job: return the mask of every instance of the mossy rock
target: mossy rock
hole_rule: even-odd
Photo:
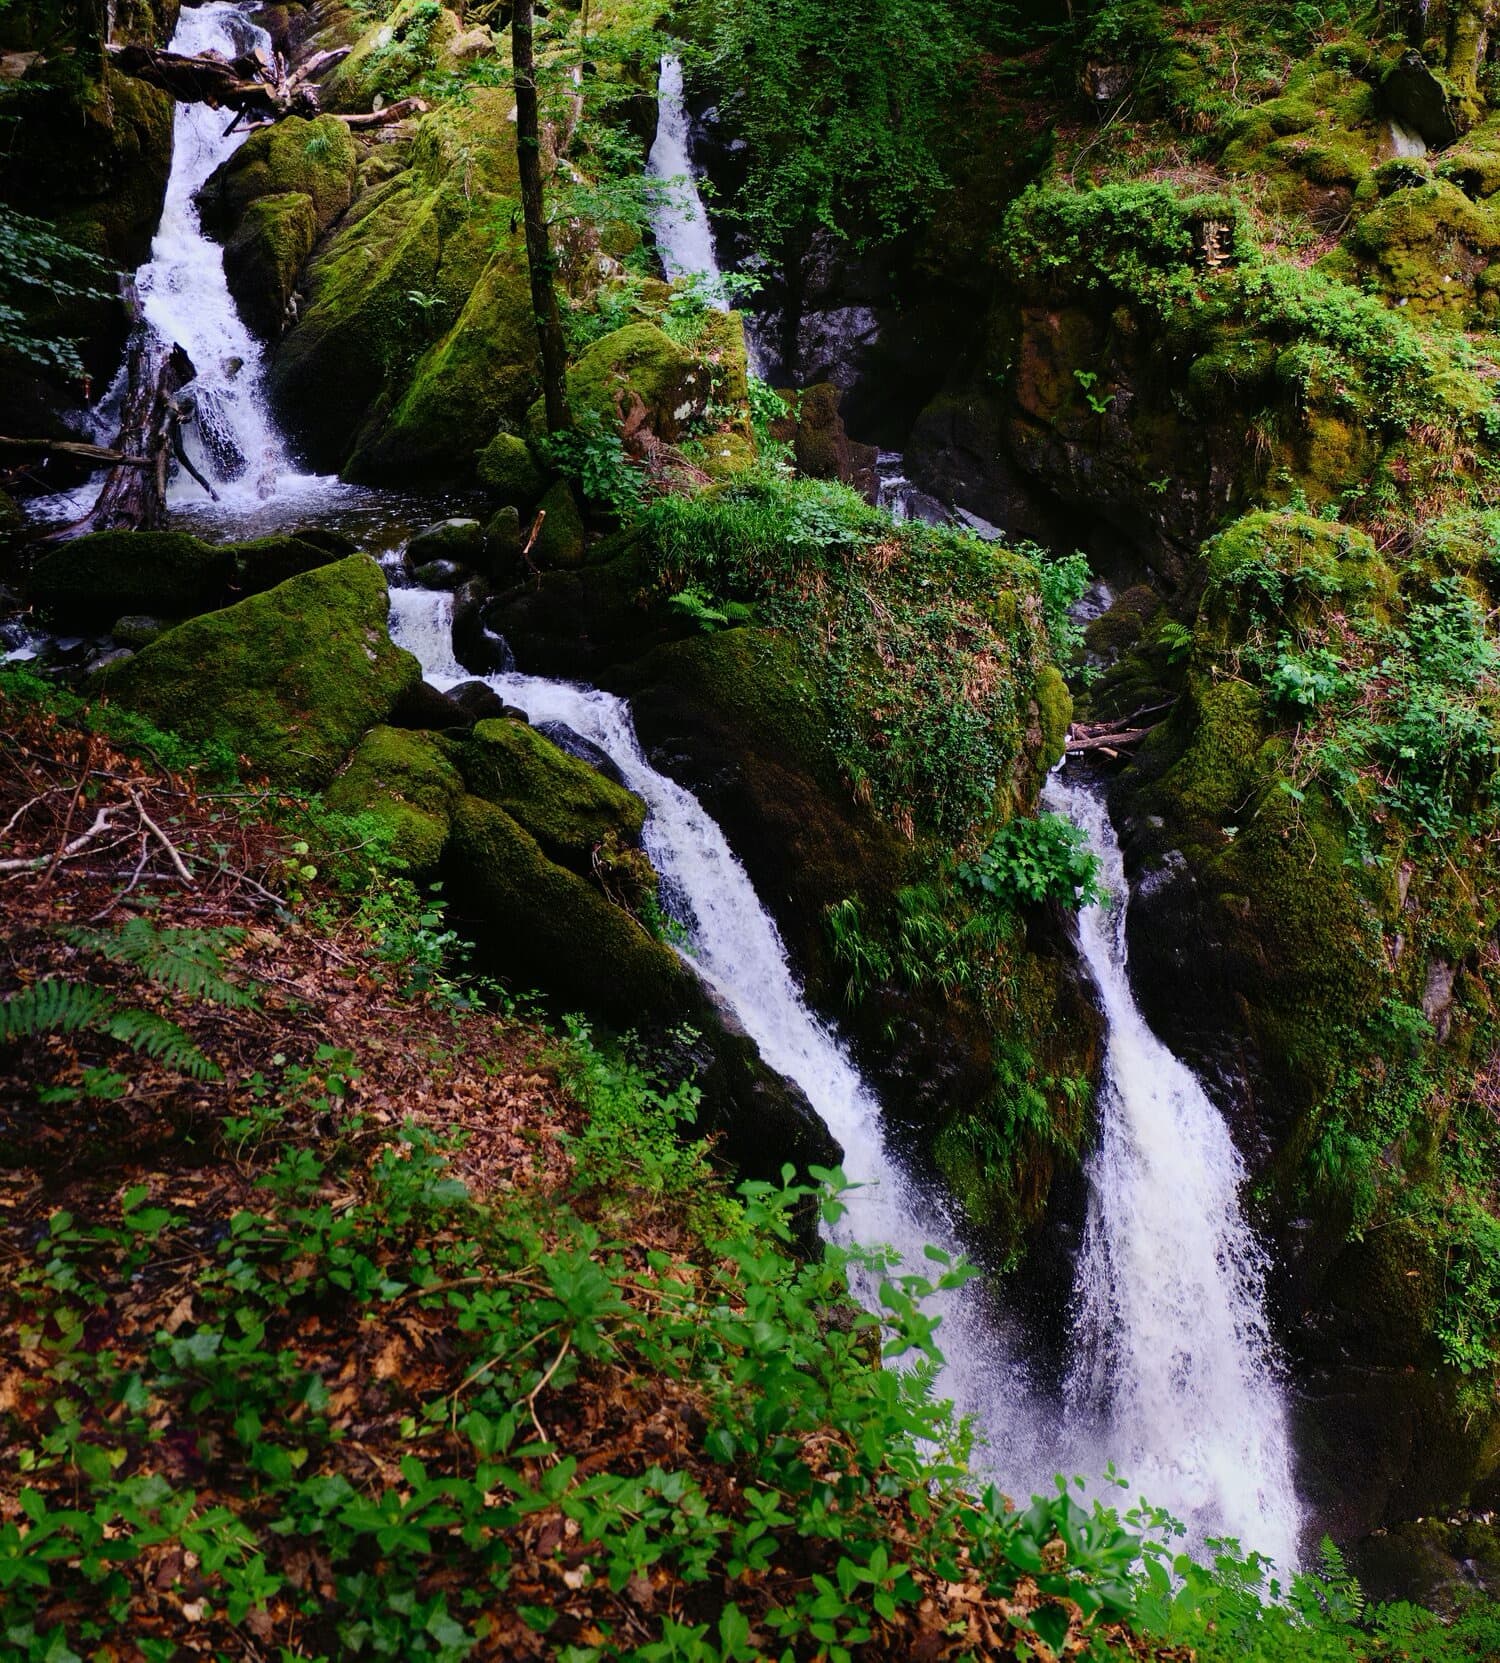
[[[323,795],[329,807],[345,813],[369,813],[389,831],[392,853],[415,871],[426,872],[437,867],[449,834],[453,811],[464,794],[464,782],[450,756],[451,747],[433,734],[381,725],[366,733],[343,771]]]
[[[456,15],[432,0],[400,0],[387,18],[371,25],[322,85],[322,104],[329,112],[356,113],[371,111],[377,98],[389,103],[407,95],[417,80],[439,68],[462,28]]]
[[[533,552],[537,564],[544,569],[576,570],[584,561],[586,546],[583,520],[572,491],[565,480],[557,480],[541,498],[538,510],[546,515]]]
[[[526,442],[514,433],[501,431],[478,453],[476,471],[480,482],[503,503],[523,510],[533,507],[543,494],[544,482],[542,472]]]
[[[246,324],[263,338],[275,339],[286,325],[288,305],[300,273],[316,243],[318,230],[312,198],[302,193],[261,196],[248,206],[237,228],[224,247],[224,266],[227,285]]]
[[[508,95],[496,89],[473,89],[464,105],[449,104],[422,119],[410,148],[410,166],[363,191],[317,254],[301,282],[307,300],[271,364],[271,390],[277,408],[315,466],[385,483],[396,477],[428,484],[469,480],[478,448],[499,428],[518,425],[536,391],[537,346],[523,251],[519,238],[496,243],[485,211],[488,204],[513,198],[518,188]]]
[[[645,807],[639,798],[592,767],[565,752],[526,723],[509,719],[489,719],[479,722],[459,753],[459,763],[470,792],[505,809],[541,845],[548,857],[585,876],[592,870],[595,852],[603,846],[637,843],[645,819]]]
[[[176,626],[129,661],[100,677],[109,694],[162,727],[195,741],[221,740],[278,783],[306,789],[326,786],[364,732],[380,721],[422,677],[417,659],[390,643],[386,626],[388,603],[384,574],[373,560],[361,553],[303,574],[226,609]]]
[[[310,199],[317,231],[322,232],[351,205],[358,153],[347,125],[331,115],[309,120],[292,115],[253,133],[201,186],[194,199],[205,230],[222,239],[233,234],[251,204],[264,197],[298,194]]]
[[[1377,612],[1387,606],[1395,593],[1395,576],[1365,532],[1294,510],[1258,510],[1244,516],[1204,546],[1210,588],[1203,621],[1237,619],[1253,606],[1271,606],[1290,622],[1313,621],[1331,597],[1358,609]]]
[[[1434,179],[1430,183],[1394,192],[1360,218],[1340,249],[1320,264],[1334,276],[1368,275],[1389,296],[1420,314],[1460,322],[1471,321],[1477,279],[1500,251],[1500,223],[1485,205],[1475,203],[1447,179]]]
[[[109,633],[120,646],[137,651],[159,637],[171,625],[161,619],[153,616],[141,614],[127,614],[115,620]]]
[[[184,532],[108,531],[79,537],[40,557],[29,575],[26,588],[51,621],[74,628],[105,628],[124,613],[149,613],[183,618],[220,604],[227,598],[234,568],[232,556]]]
[[[352,551],[337,546],[341,540],[335,539],[332,546],[303,535],[274,534],[263,538],[227,545],[222,551],[233,559],[235,574],[235,585],[241,597],[257,594],[274,587],[290,578],[326,565]],[[317,536],[317,528],[312,528],[310,536]]]
[[[535,837],[501,807],[473,795],[463,797],[455,810],[445,866],[448,888],[468,914],[483,924],[482,948],[520,987],[539,987],[567,1008],[583,1008],[621,1026],[672,1024],[702,1009],[702,995],[675,955],[578,873],[550,861]]]
[[[567,372],[567,393],[575,419],[591,414],[615,428],[628,421],[648,426],[657,437],[671,444],[687,436],[691,426],[705,415],[713,391],[714,373],[710,361],[678,345],[650,322],[638,322],[607,334],[589,345]],[[537,437],[545,431],[545,413],[540,399],[533,404],[527,416],[527,431]]]
[[[1040,748],[1036,757],[1037,766],[1044,770],[1053,766],[1063,757],[1073,709],[1072,698],[1064,678],[1056,666],[1046,665],[1038,672],[1034,692],[1041,735]]]

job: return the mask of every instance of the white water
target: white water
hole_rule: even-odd
[[[685,104],[682,64],[678,55],[668,54],[662,57],[659,72],[657,133],[647,159],[647,175],[663,185],[653,217],[653,228],[662,263],[669,280],[696,277],[702,281],[706,298],[719,310],[728,310],[707,213],[697,186],[689,152],[690,123]]]
[[[768,1065],[799,1084],[845,1151],[844,1170],[855,1189],[831,1238],[845,1245],[890,1245],[905,1269],[935,1278],[936,1268],[923,1255],[927,1243],[958,1253],[953,1227],[939,1198],[918,1190],[889,1153],[881,1131],[879,1105],[838,1038],[805,1004],[775,926],[717,824],[690,793],[655,770],[645,759],[625,701],[598,689],[512,673],[484,678],[508,702],[524,710],[533,722],[560,721],[604,750],[648,808],[643,842],[663,881],[664,901],[687,932],[687,955],[697,972],[723,997],[755,1042]],[[937,1298],[927,1307],[943,1318],[938,1338],[947,1362],[935,1390],[977,1419],[992,1445],[987,1459],[999,1476],[1027,1485],[1048,1472],[1043,1456],[1047,1410],[1036,1399],[977,1283]],[[452,595],[398,588],[391,593],[391,638],[418,656],[428,682],[445,689],[469,676],[453,657],[451,639]],[[856,1289],[866,1306],[876,1307],[880,1276],[866,1276]]]
[[[1299,1518],[1285,1398],[1264,1313],[1265,1256],[1238,1208],[1244,1169],[1227,1127],[1196,1077],[1149,1029],[1130,990],[1125,933],[1126,884],[1123,858],[1103,801],[1090,785],[1052,777],[1042,802],[1084,828],[1111,899],[1080,912],[1080,950],[1098,989],[1107,1024],[1098,1147],[1087,1163],[1090,1197],[1084,1244],[1075,1273],[1074,1356],[1066,1387],[1066,1444],[1088,1471],[1109,1456],[1140,1492],[1185,1519],[1195,1548],[1209,1535],[1229,1535],[1272,1558],[1283,1574],[1295,1567]]]
[[[172,164],[161,218],[148,261],[134,274],[142,320],[160,339],[182,346],[197,372],[187,391],[196,403],[197,420],[183,424],[185,448],[199,470],[214,484],[226,514],[256,510],[270,501],[299,506],[340,490],[337,481],[295,471],[265,400],[263,346],[241,321],[226,285],[222,247],[204,234],[192,198],[205,181],[249,136],[244,125],[225,136],[234,113],[180,102],[175,110]],[[188,55],[213,50],[229,58],[257,48],[271,52],[270,35],[247,19],[248,6],[217,1],[183,9],[169,49]],[[97,479],[81,489],[33,504],[40,518],[74,518],[91,507],[100,486]],[[95,408],[91,425],[96,439],[109,444],[115,436],[124,381],[124,370]],[[202,488],[174,463],[167,501],[173,506],[192,507],[209,501]]]

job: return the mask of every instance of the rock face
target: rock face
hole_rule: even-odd
[[[304,281],[306,304],[272,360],[270,378],[277,408],[315,467],[384,483],[395,479],[430,483],[471,478],[476,453],[499,428],[518,429],[536,392],[536,339],[520,235],[494,242],[484,208],[518,191],[508,94],[476,88],[463,106],[448,106],[421,121],[410,148],[410,165],[396,172],[368,164],[353,203],[312,260]]]
[[[450,757],[450,747],[436,735],[379,725],[364,736],[343,771],[324,794],[328,807],[346,812],[369,814],[387,830],[392,852],[418,874],[436,870],[447,841],[454,812],[464,792],[464,782]]]
[[[390,643],[386,628],[388,604],[384,575],[369,556],[355,555],[290,580],[224,610],[178,625],[102,678],[110,695],[164,728],[198,741],[222,740],[277,783],[317,790],[330,781],[363,733],[379,722],[421,678],[418,660]]]

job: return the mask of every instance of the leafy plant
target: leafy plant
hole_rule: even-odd
[[[641,507],[644,490],[643,478],[626,453],[619,432],[603,422],[597,412],[582,413],[571,429],[549,434],[539,447],[548,463],[578,482],[587,499],[629,521]]]
[[[1069,907],[1101,903],[1106,897],[1098,882],[1099,861],[1089,849],[1084,832],[1063,815],[1047,812],[1034,817],[1017,817],[1006,823],[979,858],[959,865],[958,877],[973,888],[1001,899],[1035,904],[1054,899]]]
[[[219,1079],[221,1072],[179,1026],[152,1012],[119,1007],[109,995],[85,984],[59,978],[47,978],[0,1000],[0,1044],[18,1044],[47,1033],[75,1033],[86,1031],[102,1034],[149,1056],[166,1067],[176,1069],[202,1080]]]

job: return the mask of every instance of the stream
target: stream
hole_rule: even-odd
[[[1019,1329],[982,1278],[938,1299],[946,1364],[935,1386],[981,1429],[977,1465],[1022,1498],[1060,1472],[1100,1477],[1111,1458],[1131,1482],[1129,1499],[1143,1493],[1184,1520],[1192,1548],[1224,1533],[1269,1556],[1284,1574],[1296,1565],[1299,1518],[1284,1392],[1263,1310],[1264,1257],[1238,1207],[1243,1169],[1223,1120],[1190,1070],[1148,1030],[1131,991],[1123,930],[1128,891],[1119,845],[1097,786],[1071,770],[1050,780],[1043,801],[1084,827],[1111,896],[1080,914],[1077,941],[1108,1026],[1098,1146],[1088,1162],[1089,1214],[1072,1297],[1073,1358],[1061,1394],[1040,1389],[1027,1368]],[[889,1245],[906,1267],[927,1272],[926,1244],[957,1253],[961,1239],[949,1198],[910,1175],[886,1144],[879,1101],[833,1028],[807,1006],[775,926],[719,827],[692,794],[658,771],[641,751],[627,703],[598,689],[512,673],[487,679],[535,722],[560,721],[605,750],[648,807],[644,843],[663,881],[664,905],[683,927],[685,957],[728,1003],[771,1067],[798,1082],[845,1151],[845,1172],[856,1187],[832,1238],[844,1244]],[[376,551],[399,548],[420,504],[297,472],[262,395],[262,349],[238,319],[223,278],[222,252],[200,229],[191,194],[238,142],[223,112],[179,105],[171,183],[151,260],[137,275],[145,325],[186,346],[198,370],[194,458],[221,494],[216,507],[184,476],[172,484],[173,524],[228,538],[318,521],[361,528],[361,542]],[[426,678],[440,689],[471,678],[452,656],[452,595],[400,587],[391,594],[391,636],[421,659]],[[695,189],[665,193],[656,242],[669,272],[717,274],[706,214]],[[233,53],[265,39],[236,6],[220,2],[183,10],[173,49]],[[680,64],[663,60],[661,126],[650,169],[663,180],[690,174]],[[885,477],[898,513],[922,510],[901,494],[900,457],[888,456]],[[91,491],[51,499],[51,518],[86,509]],[[867,1275],[854,1291],[869,1305],[877,1299],[877,1278]],[[97,411],[100,434],[109,427],[111,394]],[[425,519],[452,510],[427,497]]]

